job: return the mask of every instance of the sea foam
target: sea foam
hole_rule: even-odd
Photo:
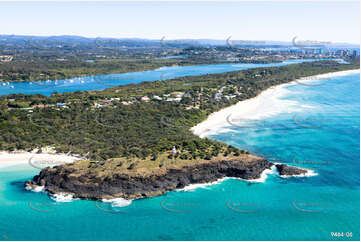
[[[213,185],[219,184],[228,179],[231,179],[227,177],[223,178],[221,178],[213,182],[206,183],[192,184],[186,186],[183,188],[175,190],[177,191],[193,191],[199,188],[206,188]]]
[[[268,177],[268,175],[272,174],[276,174],[276,166],[274,165],[270,168],[272,169],[266,169],[261,173],[260,178],[247,180],[245,179],[238,178],[234,178],[234,179],[238,179],[249,182],[262,183],[264,183]]]
[[[29,186],[29,185],[25,187],[25,189],[30,191],[37,192],[44,192],[45,190],[44,191],[44,186]]]
[[[194,191],[197,189],[201,188],[206,189],[211,186],[214,185],[219,184],[229,179],[239,180],[249,182],[260,183],[264,183],[270,174],[276,174],[276,168],[274,165],[270,168],[272,169],[266,169],[261,173],[260,178],[254,179],[244,179],[236,177],[227,177],[221,178],[213,182],[206,183],[192,184],[188,185],[181,189],[177,189],[176,191]]]
[[[76,199],[73,198],[74,194],[70,193],[61,193],[51,194],[45,190],[45,186],[31,185],[27,185],[26,184],[25,189],[34,192],[43,192],[48,194],[50,198],[56,201],[57,202],[70,202]]]
[[[58,193],[56,194],[51,194],[50,197],[57,202],[71,202],[75,199],[73,197],[74,195],[70,193]]]
[[[229,127],[238,127],[243,125],[242,123],[247,123],[247,120],[261,121],[267,118],[284,113],[292,113],[301,112],[307,109],[313,109],[316,107],[309,105],[305,105],[293,100],[285,100],[284,97],[290,94],[294,94],[294,92],[285,87],[287,87],[300,84],[296,83],[299,79],[292,82],[279,85],[270,88],[264,91],[256,97],[239,102],[236,104],[211,114],[206,120],[191,128],[191,131],[196,135],[202,138],[212,135],[216,135],[220,133],[226,133],[230,131]],[[343,71],[323,74],[304,78],[304,81],[310,81],[352,74],[361,72],[358,68],[357,70]],[[230,123],[227,119],[229,116],[232,119],[244,120],[239,126]]]
[[[127,200],[123,198],[115,198],[113,199],[102,199],[102,203],[103,202],[111,203],[111,206],[114,207],[124,207],[129,206],[132,202],[132,200]]]
[[[222,133],[234,132],[234,129],[245,128],[249,129],[249,125],[256,123],[255,128],[265,125],[263,121],[267,118],[284,113],[293,113],[300,112],[307,108],[314,108],[311,106],[302,106],[299,102],[292,100],[286,100],[282,98],[292,93],[292,92],[285,87],[295,84],[284,84],[265,90],[261,94],[254,98],[243,101],[241,101],[234,105],[223,109],[210,115],[206,120],[191,128],[193,133],[201,138]]]

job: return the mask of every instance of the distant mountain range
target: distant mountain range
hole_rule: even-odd
[[[39,43],[46,44],[64,43],[69,44],[84,44],[88,45],[92,44],[101,45],[122,45],[128,47],[143,47],[167,45],[175,47],[186,47],[190,46],[199,47],[225,46],[236,45],[255,47],[266,47],[270,48],[289,47],[295,46],[291,39],[288,43],[288,41],[250,40],[234,40],[230,38],[224,40],[206,39],[181,39],[169,40],[163,37],[162,39],[156,40],[152,39],[132,38],[91,38],[79,36],[62,35],[60,36],[37,36],[15,35],[0,35],[0,44],[4,44],[4,42],[11,44]],[[348,48],[359,49],[361,45],[345,43],[328,43],[323,45],[329,48]],[[313,44],[316,46],[321,44]]]

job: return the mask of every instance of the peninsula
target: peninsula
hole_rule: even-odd
[[[57,152],[79,154],[86,158],[73,163],[46,168],[24,185],[29,188],[41,187],[46,191],[53,194],[61,193],[70,194],[75,198],[96,199],[107,199],[120,197],[128,199],[157,196],[171,190],[183,188],[191,184],[212,182],[225,177],[233,177],[248,180],[259,179],[263,173],[274,165],[281,175],[306,175],[308,170],[300,168],[294,168],[269,162],[264,158],[252,156],[249,152],[206,138],[200,138],[192,133],[190,129],[206,119],[210,114],[256,96],[269,87],[289,82],[307,76],[359,68],[359,62],[355,61],[348,65],[339,64],[333,61],[320,61],[320,62],[297,64],[287,66],[262,68],[240,71],[151,82],[109,88],[103,91],[89,91],[60,94],[53,94],[50,98],[39,95],[9,95],[0,98],[2,133],[0,140],[0,149],[9,151],[20,150],[32,150],[40,147],[53,146]],[[14,99],[18,106],[14,106]]]

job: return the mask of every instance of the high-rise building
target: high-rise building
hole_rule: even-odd
[[[352,57],[356,57],[357,55],[357,51],[355,50],[353,50]]]

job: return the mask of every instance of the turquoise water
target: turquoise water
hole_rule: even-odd
[[[310,83],[306,85],[296,84],[285,87],[286,91],[277,104],[287,101],[293,101],[292,105],[278,115],[254,119],[249,126],[233,124],[231,131],[214,135],[212,137],[268,158],[274,161],[296,165],[312,169],[317,172],[318,176],[303,178],[291,178],[287,180],[279,178],[271,178],[264,184],[256,185],[261,187],[257,194],[255,201],[259,199],[267,204],[277,204],[268,211],[262,214],[262,219],[273,222],[273,233],[270,237],[258,234],[255,238],[264,239],[304,239],[327,240],[331,239],[330,232],[344,232],[344,236],[338,239],[347,239],[345,232],[353,232],[353,239],[359,239],[360,217],[360,125],[360,95],[360,74],[355,74],[341,77],[334,77],[329,80]],[[286,201],[297,201],[290,207],[280,205]],[[277,109],[280,105],[270,108]]]
[[[163,67],[155,70],[117,74],[111,74],[96,76],[91,76],[61,80],[56,80],[28,82],[11,82],[0,85],[0,95],[15,94],[40,94],[49,96],[55,91],[59,93],[79,91],[96,90],[102,90],[111,87],[133,83],[135,84],[146,81],[151,81],[162,80],[195,75],[201,75],[219,73],[241,70],[260,67],[266,67],[281,66],[305,62],[311,62],[320,60],[322,59],[301,59],[297,60],[289,60],[278,63],[258,64],[234,63],[206,65],[183,66]]]
[[[0,240],[243,240],[360,240],[360,195],[359,191],[360,179],[360,142],[360,120],[359,107],[360,75],[339,76],[325,82],[316,82],[317,85],[305,85],[297,84],[284,87],[287,92],[280,96],[273,108],[279,111],[277,115],[271,115],[262,120],[262,125],[248,126],[230,126],[227,133],[221,132],[210,137],[264,156],[276,162],[294,164],[316,170],[317,176],[284,179],[275,174],[269,175],[265,183],[253,183],[230,179],[218,184],[190,191],[174,191],[159,197],[137,200],[125,207],[112,207],[110,203],[100,203],[78,200],[68,203],[59,203],[52,200],[44,193],[36,193],[24,190],[23,183],[40,171],[27,165],[22,165],[0,169]],[[292,106],[280,111],[280,104],[292,101]],[[344,237],[332,238],[331,232],[342,232]]]

